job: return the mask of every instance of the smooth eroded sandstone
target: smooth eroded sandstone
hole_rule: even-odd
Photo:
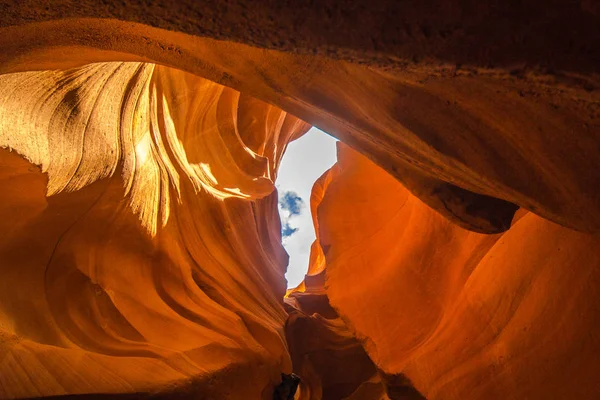
[[[600,11],[593,1],[416,1],[324,2],[275,0],[141,1],[0,1],[0,355],[0,398],[71,396],[287,400],[295,369],[302,381],[296,398],[305,400],[478,399],[558,399],[598,397],[597,281],[600,220],[600,91]],[[274,181],[287,144],[305,132],[313,124],[341,140],[338,164],[316,182],[310,205],[317,233],[305,281],[285,295],[286,254],[282,246]]]
[[[507,232],[496,235],[483,235],[467,231],[442,218],[413,196],[387,173],[348,147],[339,145],[339,162],[326,174],[333,176],[318,207],[318,222],[320,241],[326,260],[326,292],[332,305],[352,329],[376,365],[388,374],[404,373],[427,399],[524,399],[596,398],[600,391],[594,372],[600,364],[600,342],[597,337],[598,308],[600,259],[598,236],[580,233],[545,220],[531,213],[521,213]]]
[[[0,327],[2,334],[0,398],[92,393],[184,393],[212,398],[269,398],[283,371],[292,372],[282,328],[286,318],[282,303],[287,256],[282,248],[273,182],[277,165],[289,139],[305,133],[308,125],[280,110],[222,86],[176,70],[139,63],[107,63],[66,71],[20,73],[0,76],[1,137],[7,149],[0,150],[2,207],[0,254]]]

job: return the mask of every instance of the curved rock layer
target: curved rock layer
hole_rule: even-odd
[[[30,397],[85,393],[183,393],[211,398],[269,398],[283,371],[291,372],[291,364],[283,335],[286,252],[282,249],[274,179],[278,163],[288,141],[304,133],[309,125],[272,106],[200,78],[168,68],[136,63],[105,63],[67,71],[20,73],[0,76],[0,139],[10,148],[0,150],[0,192],[2,196],[0,231],[0,331],[2,336],[0,398]]]
[[[600,210],[600,84],[599,71],[600,12],[592,1],[520,2],[488,1],[431,2],[374,0],[368,6],[351,1],[346,4],[275,1],[181,2],[0,1],[0,298],[0,398],[24,398],[83,394],[269,400],[281,389],[282,375],[297,367],[305,380],[298,395],[302,398],[405,399],[554,399],[599,397],[597,322]],[[362,154],[341,146],[339,163],[317,183],[312,204],[318,235],[306,281],[284,303],[286,254],[282,247],[273,183],[287,143],[303,134],[311,124],[327,131]]]
[[[278,164],[288,142],[308,129],[309,125],[276,108],[220,85],[178,70],[142,63],[115,63],[92,64],[77,69],[17,73],[0,75],[0,145],[15,150],[48,173],[48,195],[80,189],[88,184],[113,175],[118,167],[132,207],[146,227],[153,233],[167,222],[171,203],[180,200],[180,184],[187,179],[197,192],[206,191],[217,197],[261,198],[272,192]]]
[[[600,396],[600,386],[594,372],[600,367],[599,317],[600,236],[576,232],[545,220],[531,213],[519,211],[510,229],[503,234],[485,235],[470,232],[449,222],[427,207],[382,169],[346,146],[338,144],[338,163],[320,179],[328,182],[322,200],[317,204],[319,236],[326,260],[326,292],[332,305],[361,341],[373,362],[387,374],[405,374],[427,399],[544,399],[595,398]],[[315,193],[322,192],[322,187],[317,183]]]
[[[94,61],[125,60],[151,61],[176,67],[220,83],[277,106],[330,133],[359,150],[398,179],[414,194],[441,214],[467,229],[488,233],[505,231],[518,205],[556,222],[582,231],[597,232],[600,228],[600,196],[597,190],[600,179],[594,168],[600,159],[597,134],[600,130],[599,81],[593,50],[582,56],[593,69],[582,74],[575,67],[556,70],[546,68],[545,58],[516,58],[513,64],[495,67],[480,62],[451,64],[435,57],[423,63],[408,59],[384,65],[366,66],[316,55],[285,53],[159,29],[146,25],[112,19],[78,18],[57,18],[43,14],[28,17],[29,24],[8,25],[0,29],[0,44],[4,50],[0,58],[0,72],[74,67]],[[600,16],[585,8],[574,13],[588,30],[585,43],[600,39]],[[23,8],[9,7],[9,21],[22,18]],[[455,24],[467,24],[460,18]]]

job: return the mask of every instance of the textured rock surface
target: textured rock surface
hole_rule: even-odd
[[[521,64],[494,68],[488,64],[450,64],[435,59],[422,63],[390,63],[391,68],[375,69],[340,60],[266,50],[113,20],[85,19],[63,19],[51,21],[39,14],[27,24],[2,28],[0,43],[5,50],[0,57],[0,71],[70,67],[94,61],[131,59],[156,62],[177,67],[231,87],[275,105],[334,135],[361,151],[401,181],[427,204],[464,227],[484,232],[499,232],[505,227],[511,204],[504,204],[497,216],[497,202],[489,200],[489,196],[517,204],[563,225],[586,231],[600,230],[599,197],[596,188],[600,183],[594,168],[600,156],[596,135],[599,129],[598,82],[597,68],[582,76],[575,68],[553,72],[522,59]],[[599,17],[585,9],[580,11],[581,27],[590,30],[586,43],[600,36],[600,24],[589,26],[589,22],[600,21]],[[577,53],[593,66],[597,52]],[[17,19],[23,10],[8,6],[8,14]],[[482,38],[481,47],[490,45]]]
[[[519,212],[512,227],[505,234],[483,235],[467,231],[447,221],[427,207],[384,171],[348,147],[340,145],[337,164],[326,175],[329,181],[317,211],[321,247],[325,248],[327,294],[333,307],[348,322],[376,365],[388,374],[404,373],[427,399],[540,399],[595,398],[600,395],[600,387],[593,372],[600,366],[600,341],[597,336],[598,320],[600,249],[599,236],[576,232],[542,219],[531,213]]]
[[[222,86],[176,70],[137,63],[105,63],[68,71],[9,74],[0,77],[1,115],[0,138],[12,151],[0,149],[0,181],[2,197],[0,327],[3,339],[0,372],[0,397],[30,397],[62,394],[176,391],[212,398],[239,398],[245,393],[251,398],[270,398],[269,388],[277,384],[281,371],[292,372],[282,332],[286,317],[281,300],[285,292],[284,269],[288,258],[281,246],[277,199],[272,187],[277,164],[288,140],[305,132],[309,125],[276,108]]]
[[[597,281],[600,220],[600,91],[600,11],[594,1],[412,1],[322,1],[265,1],[121,1],[0,1],[0,351],[0,398],[82,395],[230,399],[272,399],[281,377],[296,368],[303,381],[298,396],[303,399],[554,399],[598,397]],[[308,130],[309,123],[327,131],[363,154],[342,146],[339,163],[317,182],[311,203],[317,234],[306,280],[284,301],[286,255],[282,247],[273,184],[286,144]]]

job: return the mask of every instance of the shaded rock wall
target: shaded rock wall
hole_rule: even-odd
[[[384,389],[377,374],[377,369],[363,348],[346,327],[343,321],[336,315],[331,315],[332,311],[325,310],[325,305],[307,312],[295,307],[288,306],[289,316],[286,325],[286,333],[295,373],[302,379],[298,399],[343,399],[350,398],[358,392],[369,391],[370,396],[383,396]]]
[[[510,2],[493,0],[479,1],[462,0],[449,3],[443,0],[417,1],[375,0],[371,1],[349,0],[342,2],[331,0],[256,0],[250,3],[244,0],[207,0],[199,4],[192,0],[171,1],[163,0],[149,2],[138,0],[128,1],[126,6],[119,1],[104,1],[100,4],[92,0],[27,0],[16,2],[4,0],[0,3],[3,15],[0,27],[68,18],[102,18],[133,22],[188,34],[247,44],[257,47],[313,55],[317,54],[339,59],[375,65],[393,65],[434,60],[453,64],[509,67],[518,64],[538,65],[556,71],[563,70],[581,73],[598,72],[597,38],[600,32],[597,23],[600,13],[598,5],[592,0],[554,0],[550,3],[537,0]]]

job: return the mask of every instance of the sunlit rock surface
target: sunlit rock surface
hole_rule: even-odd
[[[593,1],[521,2],[371,1],[367,6],[358,2],[265,1],[118,1],[0,1],[0,399],[92,394],[223,399],[272,399],[283,376],[295,370],[303,381],[296,396],[302,399],[555,399],[599,397],[597,320],[600,213],[600,120],[599,73],[600,11]],[[311,206],[317,232],[306,280],[284,300],[287,256],[283,251],[273,183],[287,143],[303,134],[313,124],[340,139],[340,161],[316,183]]]
[[[242,392],[255,399],[277,384],[281,371],[292,372],[283,333],[286,254],[281,243],[274,182],[277,165],[288,140],[304,133],[310,126],[281,110],[217,84],[173,69],[138,63],[104,63],[67,71],[19,73],[0,76],[0,137],[7,148],[0,150],[1,235],[0,324],[3,339],[0,372],[0,397],[30,397],[79,393],[184,392],[216,398],[240,398]]]

